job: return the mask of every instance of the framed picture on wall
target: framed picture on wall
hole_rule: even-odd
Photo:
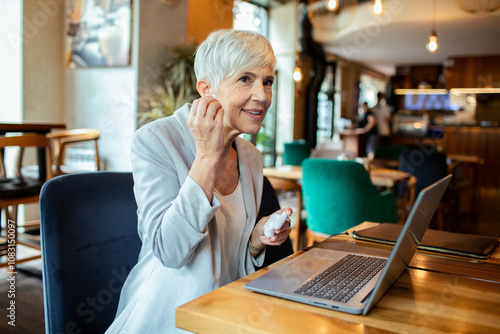
[[[68,67],[72,68],[130,66],[131,56],[132,0],[70,0],[67,7],[68,19],[66,37],[66,63]]]

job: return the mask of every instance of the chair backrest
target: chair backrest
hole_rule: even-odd
[[[76,332],[87,333],[102,333],[107,329],[115,317],[121,288],[132,267],[137,263],[141,243],[137,230],[137,207],[133,191],[133,180],[131,172],[91,172],[59,176],[50,180],[43,186],[40,197],[41,237],[46,333]]]
[[[306,141],[302,140],[298,140],[284,144],[283,159],[283,164],[288,165],[300,166],[303,160],[309,157],[311,153],[311,149],[309,145]]]
[[[446,154],[442,152],[439,152],[435,146],[428,146],[426,147],[414,147],[405,149],[401,154],[400,159],[400,165],[399,169],[415,176],[417,180],[415,188],[415,196],[417,196],[420,191],[426,187],[436,182],[449,174],[448,169]],[[447,195],[446,193],[443,199],[446,199]]]
[[[39,180],[42,182],[52,177],[52,174],[50,166],[52,165],[52,158],[50,141],[44,134],[24,134],[9,136],[0,136],[0,150],[2,150],[2,156],[0,156],[0,170],[1,174],[0,176],[5,177],[7,168],[5,165],[3,154],[4,150],[9,147],[18,147],[20,150],[17,156],[15,170],[17,178],[22,180],[23,176],[21,173],[24,155],[24,150],[29,147],[43,150],[40,152],[45,152],[46,155],[38,156],[39,160],[43,163],[44,171],[39,173]]]
[[[335,234],[352,227],[365,221],[398,223],[398,212],[396,198],[392,192],[379,194],[371,181],[368,173],[361,163],[353,161],[341,161],[316,158],[305,159],[302,165],[303,172],[302,189],[304,207],[307,213],[306,218],[307,228],[312,231],[327,234]]]
[[[60,175],[65,174],[62,168],[66,155],[68,145],[85,142],[93,142],[93,148],[95,152],[94,157],[96,170],[100,170],[100,159],[98,147],[98,140],[100,137],[100,131],[96,129],[82,128],[78,129],[64,130],[62,131],[54,132],[47,134],[47,137],[51,139],[54,143],[55,167],[55,175]]]
[[[20,181],[14,182],[3,182],[1,189],[1,197],[20,197],[38,194],[42,185],[45,181],[53,176],[51,167],[52,165],[52,152],[49,139],[44,134],[37,134],[30,133],[10,136],[0,136],[0,177],[5,178],[7,173],[7,167],[5,163],[3,154],[5,149],[9,147],[15,147],[19,148],[15,164],[15,177]],[[32,178],[25,178],[21,172],[26,148],[32,148],[37,149],[37,155],[39,167],[37,175]]]
[[[280,209],[280,204],[276,195],[275,189],[273,187],[268,178],[264,176],[263,192],[261,206],[258,213],[256,223],[263,217],[270,215],[276,211]],[[263,267],[267,266],[288,256],[293,254],[293,250],[291,242],[289,238],[279,246],[267,247],[264,262],[262,266]]]
[[[380,145],[376,147],[374,154],[374,159],[393,160],[399,160],[400,157],[402,153],[406,148],[406,146],[400,145]]]

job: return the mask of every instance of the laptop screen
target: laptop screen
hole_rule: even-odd
[[[367,314],[371,308],[385,293],[399,277],[406,268],[412,259],[434,214],[449,183],[452,175],[448,176],[422,190],[419,194],[417,199],[397,240],[379,280],[368,298],[363,314]]]

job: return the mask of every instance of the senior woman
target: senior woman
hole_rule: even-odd
[[[129,275],[122,290],[117,315],[107,333],[162,333],[185,332],[175,328],[175,308],[197,297],[255,271],[255,267],[262,265],[267,246],[279,245],[287,239],[290,225],[288,221],[269,238],[264,235],[264,226],[269,216],[263,218],[255,225],[261,202],[263,183],[261,154],[252,144],[239,137],[242,133],[257,134],[271,103],[276,60],[268,40],[257,33],[233,30],[222,30],[213,33],[200,45],[196,53],[195,70],[200,98],[176,111],[172,116],[150,123],[137,131],[132,144],[132,164],[139,221],[138,231],[143,243],[138,262]],[[276,212],[292,214],[290,207]]]

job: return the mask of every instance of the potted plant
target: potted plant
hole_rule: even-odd
[[[196,87],[196,79],[194,71],[194,54],[197,47],[193,44],[188,45],[181,45],[175,48],[173,53],[173,57],[163,65],[160,73],[158,82],[150,88],[143,89],[139,94],[139,103],[146,108],[144,111],[140,111],[138,115],[138,125],[141,126],[155,119],[171,116],[176,110],[186,103],[192,101],[199,96]]]

